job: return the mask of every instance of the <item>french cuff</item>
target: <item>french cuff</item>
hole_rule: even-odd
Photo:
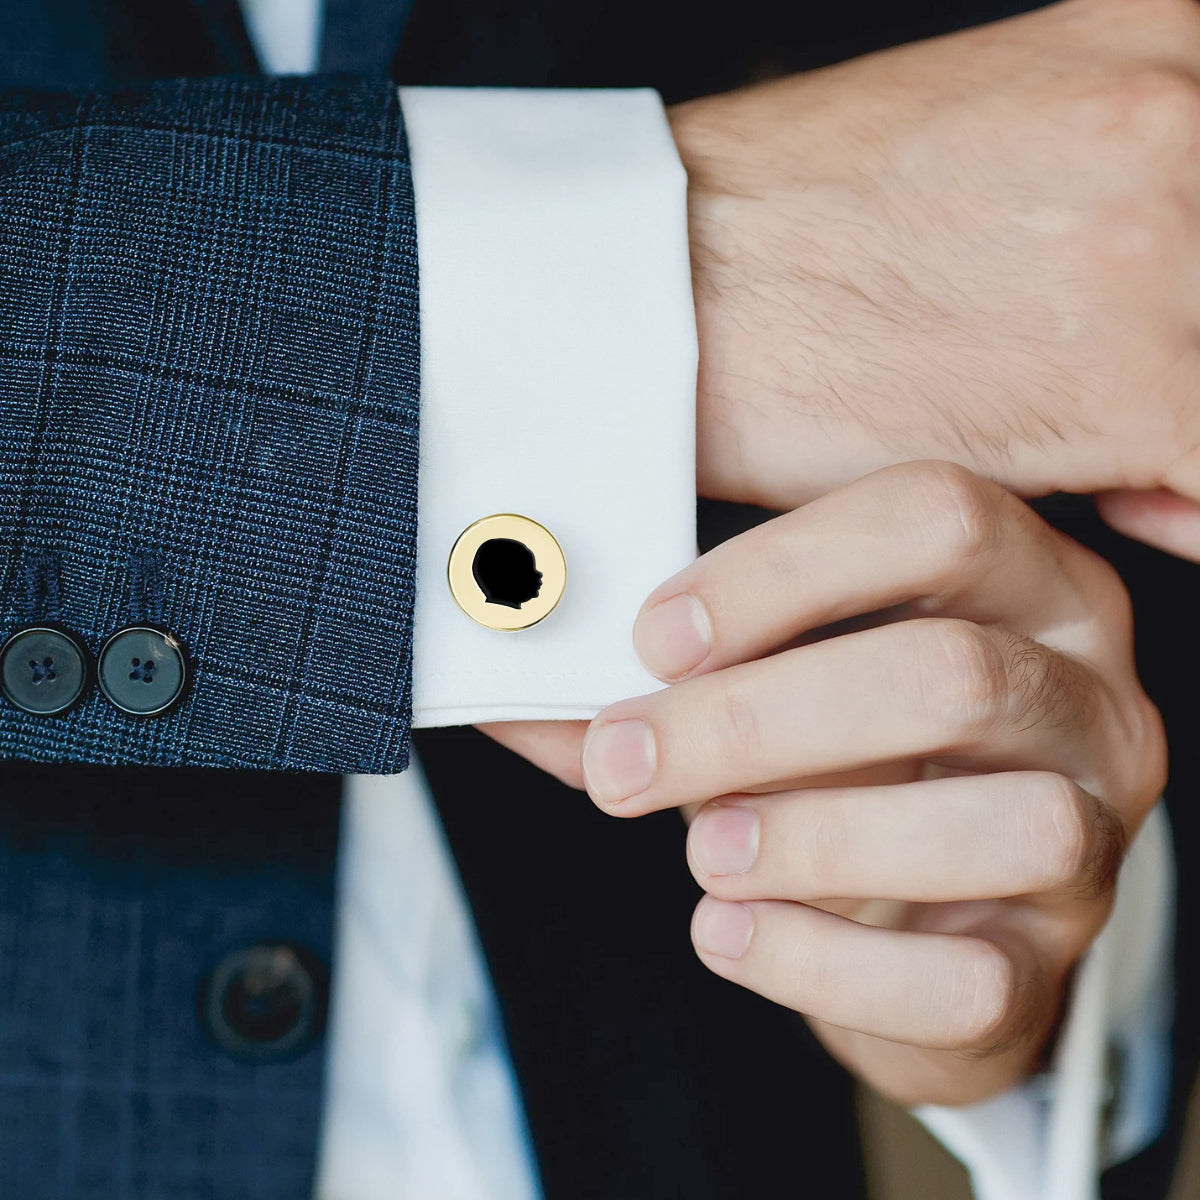
[[[1170,1030],[1173,1011],[1171,961],[1176,893],[1170,831],[1164,805],[1155,807],[1135,840],[1121,870],[1115,907],[1106,926],[1079,967],[1051,1071],[986,1102],[961,1108],[921,1107],[913,1114],[969,1171],[975,1200],[1098,1200],[1101,1170],[1138,1153],[1162,1131],[1166,1118],[1170,1081]]]
[[[695,391],[697,350],[687,234],[686,181],[660,101],[655,92],[400,88],[413,168],[420,278],[422,381],[414,667],[414,726],[422,727],[512,719],[589,718],[609,702],[660,687],[639,665],[632,647],[631,627],[644,596],[695,556]]]

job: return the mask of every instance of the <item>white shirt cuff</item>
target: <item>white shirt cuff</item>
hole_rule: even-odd
[[[607,703],[660,686],[640,666],[631,646],[631,625],[645,595],[695,555],[694,463],[696,340],[687,236],[686,181],[659,98],[651,91],[581,91],[401,88],[400,93],[410,144],[417,218],[422,342],[421,451],[414,665],[414,725],[427,726],[510,719],[589,718]],[[447,559],[458,536],[477,519],[499,513],[518,513],[547,526],[565,552],[568,584],[560,604],[543,622],[519,632],[497,632],[475,623],[458,608],[447,585]]]
[[[1116,902],[1108,923],[1079,968],[1051,1071],[984,1103],[960,1108],[922,1107],[914,1114],[969,1171],[976,1200],[1098,1200],[1101,1169],[1138,1153],[1163,1130],[1169,1097],[1175,883],[1169,824],[1162,804],[1153,811],[1134,842],[1121,871]]]

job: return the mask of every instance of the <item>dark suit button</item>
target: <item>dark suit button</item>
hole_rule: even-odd
[[[296,1055],[308,1047],[322,1030],[327,1002],[327,974],[322,965],[304,949],[287,943],[259,943],[232,951],[222,959],[202,988],[200,1002],[204,1023],[217,1045],[237,1058],[259,1062],[283,1061]]]
[[[52,625],[35,625],[19,629],[9,637],[0,650],[0,690],[11,704],[27,713],[44,716],[60,715],[76,704],[86,689],[91,673],[90,653],[79,637],[68,630]]]
[[[99,686],[105,697],[119,709],[129,715],[151,717],[165,714],[182,699],[189,681],[189,668],[187,656],[180,641],[169,631],[146,625],[137,625],[121,629],[109,637],[101,649],[98,668]]]

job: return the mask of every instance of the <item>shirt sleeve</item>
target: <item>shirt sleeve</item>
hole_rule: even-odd
[[[1079,968],[1051,1071],[985,1102],[960,1108],[921,1107],[914,1114],[969,1171],[976,1200],[1098,1200],[1101,1170],[1138,1153],[1160,1133],[1166,1118],[1170,1079],[1170,1029],[1173,1010],[1171,960],[1174,928],[1175,884],[1169,825],[1164,806],[1157,806],[1135,840],[1121,872],[1115,906],[1108,923]]]
[[[658,95],[651,92],[401,88],[413,163],[422,321],[422,415],[414,665],[415,725],[427,726],[522,718],[587,718],[612,701],[661,686],[639,666],[631,644],[631,627],[644,596],[695,556],[695,329],[687,235],[686,182]],[[548,529],[564,551],[567,583],[561,601],[544,621],[521,631],[498,631],[474,622],[456,603],[446,578],[449,555],[460,534],[483,517],[509,512],[531,518]]]

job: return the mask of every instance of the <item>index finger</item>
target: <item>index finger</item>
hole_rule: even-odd
[[[634,626],[634,642],[645,666],[659,678],[673,682],[760,657],[812,629],[909,602],[922,601],[921,616],[946,613],[982,624],[996,623],[1036,640],[1050,627],[1079,631],[1093,624],[1095,586],[1106,568],[1085,550],[1049,528],[1028,506],[995,484],[950,463],[921,462],[886,468],[722,544],[659,587],[646,601]]]

